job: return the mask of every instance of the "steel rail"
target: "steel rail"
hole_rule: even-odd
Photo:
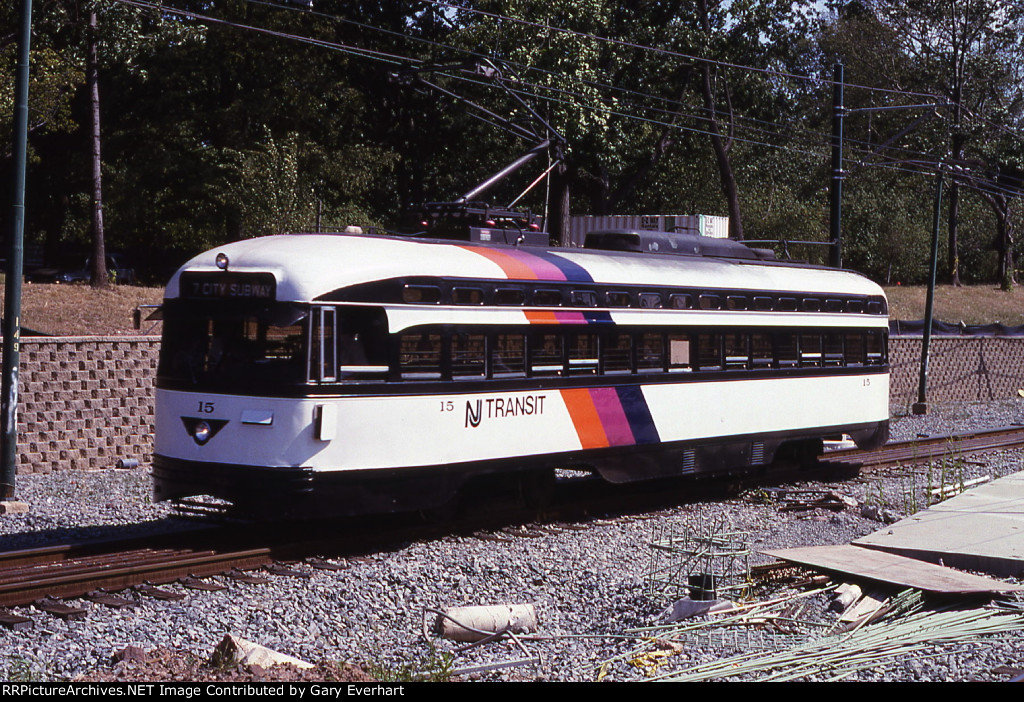
[[[827,452],[819,459],[825,462],[858,465],[862,467],[881,467],[900,464],[919,464],[947,457],[954,457],[1024,446],[1024,426],[1010,426],[996,429],[948,435],[923,437],[915,440],[890,443],[878,450],[868,451],[857,449],[839,449]]]
[[[246,570],[270,564],[274,560],[269,547],[240,551],[227,552],[203,551],[133,551],[79,559],[75,558],[57,561],[16,566],[12,558],[0,573],[0,606],[11,607],[31,604],[39,599],[53,597],[67,598],[80,597],[98,590],[116,591],[144,584],[165,584],[189,577],[199,578],[224,573],[235,569]]]

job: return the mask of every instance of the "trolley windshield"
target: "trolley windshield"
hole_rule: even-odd
[[[189,301],[171,300],[164,304],[164,323],[158,377],[160,385],[212,388],[240,388],[305,382],[309,309],[296,304],[272,303],[257,305],[224,301]]]

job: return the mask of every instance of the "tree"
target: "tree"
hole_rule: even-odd
[[[36,32],[31,46],[30,61],[31,66],[29,94],[29,133],[65,132],[75,127],[71,115],[71,102],[75,89],[84,79],[83,65],[73,52],[66,52],[54,41],[47,27],[60,20],[56,0],[36,0],[33,11],[34,25]],[[5,66],[13,67],[0,73],[0,143],[4,144],[3,158],[10,159],[11,129],[14,95],[14,76],[13,65],[15,60],[16,40],[15,28],[19,4],[11,2],[0,7],[0,54]]]
[[[948,155],[954,166],[966,166],[973,150],[983,149],[987,134],[991,133],[980,116],[1006,91],[1008,76],[1013,75],[1007,63],[1020,60],[1020,33],[1024,10],[1019,5],[992,0],[919,0],[910,4],[893,0],[868,0],[867,4],[881,20],[891,26],[901,41],[901,49],[913,62],[918,76],[912,89],[940,95],[948,101],[950,134],[947,143]],[[959,286],[961,277],[959,235],[960,219],[959,215],[962,179],[954,174],[948,198],[948,262],[950,281]]]

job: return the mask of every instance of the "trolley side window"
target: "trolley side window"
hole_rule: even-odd
[[[460,333],[454,333],[451,337],[451,356],[452,378],[459,379],[482,378],[486,376],[486,361],[487,355],[486,336],[482,334]]]
[[[749,361],[750,355],[748,345],[749,335],[732,333],[724,335],[725,353],[725,364],[727,369],[745,369],[749,367]]]
[[[377,380],[386,378],[389,371],[389,344],[386,315],[383,309],[371,307],[338,308],[338,352],[339,375],[342,380]]]
[[[865,364],[866,360],[866,356],[865,335],[861,333],[847,333],[845,337],[845,361],[848,366],[861,366]]]
[[[831,366],[840,366],[844,365],[844,354],[843,335],[836,333],[826,333],[823,337],[823,357],[824,365]]]
[[[677,333],[668,334],[669,362],[668,368],[669,372],[675,372],[688,371],[692,370],[691,357],[691,341],[689,335]]]
[[[567,339],[568,349],[568,370],[571,375],[592,375],[597,373],[599,363],[598,358],[597,335],[589,333],[581,333],[579,334],[570,334]]]
[[[664,335],[659,333],[646,333],[639,336],[637,354],[637,365],[638,371],[643,373],[662,372],[665,368],[665,349]]]
[[[723,367],[722,354],[722,335],[718,334],[700,334],[698,337],[698,366],[700,370],[721,370]]]
[[[822,365],[822,353],[821,336],[818,334],[802,334],[800,337],[800,350],[801,366],[808,367],[818,367]]]
[[[632,370],[632,355],[633,337],[628,334],[613,334],[601,338],[602,345],[601,354],[603,372],[607,374],[629,374]]]
[[[402,378],[411,380],[430,379],[437,379],[441,377],[441,366],[442,354],[440,334],[422,333],[404,334],[400,340],[399,358],[400,370]]]
[[[526,376],[526,351],[525,336],[521,334],[496,334],[491,354],[491,377],[496,378],[517,378]]]
[[[530,368],[530,375],[536,377],[561,375],[563,370],[563,351],[562,347],[563,335],[555,333],[537,334],[531,337],[529,362]]]
[[[773,354],[772,339],[770,335],[763,333],[754,333],[751,337],[751,363],[753,368],[758,369],[770,368],[773,364]]]
[[[778,368],[791,368],[799,366],[800,358],[798,339],[798,335],[791,333],[781,333],[776,336],[776,355]]]
[[[883,365],[886,361],[886,346],[884,332],[878,331],[869,331],[866,336],[867,363],[873,365]]]

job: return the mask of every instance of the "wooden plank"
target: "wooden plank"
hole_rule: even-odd
[[[865,594],[862,598],[846,610],[840,617],[840,623],[855,626],[867,620],[876,618],[882,608],[888,608],[888,599],[884,593],[878,590],[874,590]]]
[[[1024,586],[1013,585],[989,578],[977,576],[905,557],[852,545],[795,548],[763,551],[765,555],[826,571],[847,574],[854,577],[937,593],[950,594],[972,594],[1006,592],[1024,592]]]

